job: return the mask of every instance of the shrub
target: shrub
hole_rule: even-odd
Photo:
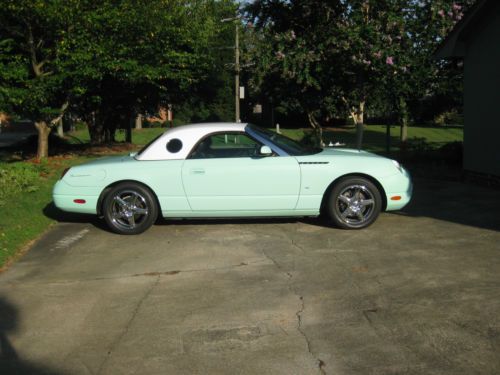
[[[153,121],[145,120],[143,123],[143,127],[146,128],[160,128],[169,126],[167,121],[163,122],[159,121]]]
[[[407,140],[406,148],[408,150],[420,152],[424,152],[432,150],[432,147],[429,143],[425,137],[414,137]]]
[[[0,166],[0,206],[4,205],[8,197],[23,193],[29,193],[39,189],[39,185],[40,176],[48,172],[47,171],[45,164],[37,164],[24,163],[18,162],[20,163],[5,164]]]
[[[442,113],[435,117],[434,122],[437,125],[443,126],[444,125],[463,125],[464,121],[463,119],[463,115],[458,113],[457,110],[450,110],[452,111],[447,111]]]

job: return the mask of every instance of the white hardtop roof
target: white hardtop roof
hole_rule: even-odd
[[[230,123],[220,122],[218,123],[201,123],[185,125],[169,129],[164,133],[144,151],[136,157],[139,160],[164,160],[185,159],[195,144],[206,135],[211,133],[231,131],[244,132],[247,123]],[[167,150],[166,145],[172,139],[177,139],[181,140],[182,144],[181,150],[175,153],[171,153]]]
[[[184,132],[188,131],[190,132],[195,131],[193,132],[208,133],[222,131],[243,131],[247,124],[248,123],[224,122],[215,122],[213,123],[199,123],[184,125],[173,128],[168,129],[165,133],[171,134],[175,134]]]

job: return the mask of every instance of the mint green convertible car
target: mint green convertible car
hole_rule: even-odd
[[[337,227],[348,229],[361,229],[373,223],[382,210],[399,210],[409,202],[412,192],[412,184],[409,174],[398,162],[363,151],[348,149],[308,148],[284,136],[250,124],[234,123],[210,123],[189,125],[173,128],[160,135],[137,153],[126,156],[110,157],[75,166],[66,171],[54,187],[53,198],[55,205],[65,211],[102,215],[112,231],[122,234],[138,234],[152,226],[160,213],[165,218],[264,217],[298,217],[317,216],[324,212]]]

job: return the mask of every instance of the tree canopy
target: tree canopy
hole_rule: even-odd
[[[135,113],[153,111],[161,104],[174,104],[191,113],[190,118],[229,119],[231,100],[231,69],[225,66],[231,59],[234,32],[230,24],[220,23],[221,19],[234,16],[239,6],[235,0],[3,0],[0,9],[0,111],[33,120],[39,132],[39,157],[47,156],[47,137],[56,121],[68,110],[88,122],[92,143],[112,141],[116,127],[125,125]],[[347,115],[358,125],[360,143],[365,115],[396,118],[405,125],[411,117],[421,116],[437,99],[455,106],[461,85],[461,68],[454,62],[440,62],[432,59],[433,52],[473,0],[307,0],[256,0],[244,6],[243,64],[252,96],[268,99],[288,113],[303,113],[321,138],[321,128]]]
[[[0,12],[0,110],[32,119],[36,124],[41,141],[46,140],[52,125],[64,111],[69,110],[88,120],[92,141],[98,143],[113,137],[114,129],[120,122],[127,121],[132,113],[156,107],[160,103],[179,103],[198,87],[203,86],[217,63],[214,47],[220,43],[219,39],[226,31],[220,20],[223,16],[234,14],[236,7],[231,0],[190,0],[4,0]],[[47,156],[46,143],[39,146],[39,157]]]
[[[451,73],[457,74],[449,65],[432,60],[432,52],[443,37],[462,16],[465,7],[470,1],[458,3],[445,0],[370,0],[300,1],[258,0],[246,6],[246,15],[255,34],[249,56],[255,63],[250,82],[255,91],[279,101],[282,107],[292,110],[301,108],[307,113],[312,126],[319,130],[321,124],[327,124],[335,117],[341,117],[347,112],[355,123],[362,125],[367,108],[372,112],[397,112],[405,119],[408,115],[408,103],[445,90],[443,86],[451,86],[438,78]]]

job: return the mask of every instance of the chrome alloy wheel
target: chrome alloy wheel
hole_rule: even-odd
[[[375,199],[370,190],[366,186],[357,184],[355,185],[350,185],[344,188],[337,197],[335,204],[340,216],[341,220],[350,225],[362,225],[370,220],[375,211]]]
[[[111,209],[112,219],[113,224],[124,229],[129,230],[136,228],[136,227],[146,220],[149,214],[149,210],[146,198],[136,191],[130,190],[121,190],[113,197]]]

